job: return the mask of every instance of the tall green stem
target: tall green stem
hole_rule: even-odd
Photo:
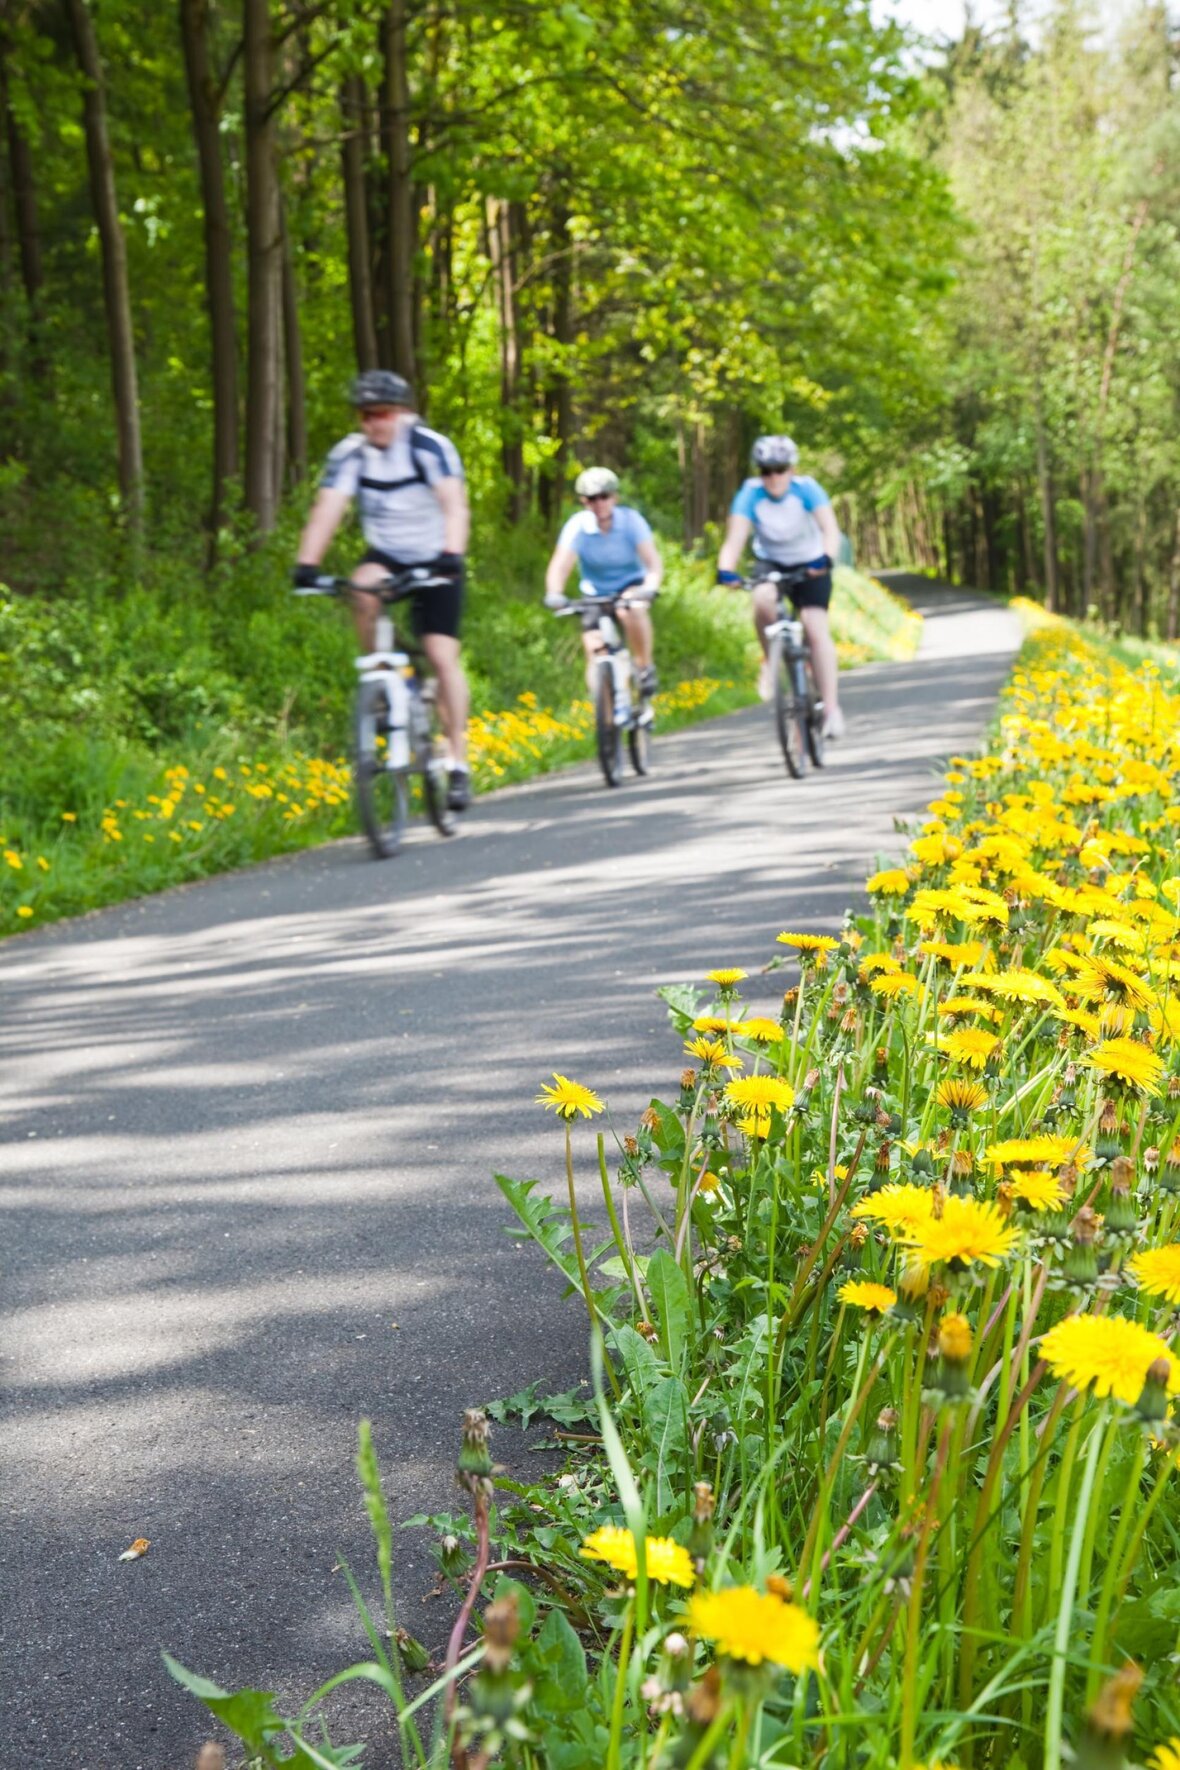
[[[1099,1460],[1110,1427],[1105,1408],[1091,1434],[1078,1500],[1073,1516],[1073,1525],[1056,1626],[1044,1732],[1044,1770],[1062,1770],[1062,1726],[1067,1658],[1074,1601],[1085,1540],[1094,1527],[1090,1512]],[[1058,1497],[1068,1500],[1068,1490]]]

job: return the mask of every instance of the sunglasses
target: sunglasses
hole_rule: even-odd
[[[396,416],[397,408],[389,406],[362,408],[359,414],[362,423],[374,420],[383,420]]]
[[[613,492],[602,492],[602,493],[586,495],[586,503],[594,503],[611,500],[615,495]]]
[[[790,466],[780,467],[772,467],[764,466],[759,469],[760,477],[775,477],[791,471]]]

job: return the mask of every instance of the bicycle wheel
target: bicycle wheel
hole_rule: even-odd
[[[804,688],[804,704],[808,713],[806,730],[807,746],[814,768],[824,767],[824,714],[822,702],[818,694],[811,659],[809,654],[803,664]]]
[[[457,816],[448,808],[448,759],[439,724],[437,709],[432,699],[427,703],[415,689],[415,718],[419,736],[415,761],[421,777],[423,799],[427,813],[437,832],[444,837],[454,836],[457,829]]]
[[[780,636],[771,641],[770,657],[773,674],[775,718],[779,738],[787,768],[792,777],[798,779],[804,775],[806,764],[805,737],[806,720],[796,692],[794,661],[785,654]]]
[[[596,700],[596,733],[598,756],[606,784],[610,787],[619,786],[622,773],[622,733],[615,720],[613,675],[608,663],[599,666]]]
[[[640,694],[638,702],[638,708],[628,729],[628,746],[633,769],[638,776],[646,776],[651,770],[652,703],[650,696]]]
[[[408,812],[407,770],[390,770],[388,765],[389,711],[386,689],[379,681],[364,681],[359,684],[355,715],[355,790],[361,822],[376,858],[388,858],[397,852],[405,829]]]

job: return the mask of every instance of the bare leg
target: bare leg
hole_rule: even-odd
[[[838,660],[831,634],[828,611],[822,608],[806,607],[799,611],[809,641],[818,689],[827,715],[838,713]]]
[[[372,653],[376,646],[376,623],[381,610],[380,600],[375,596],[354,592],[351,599],[359,649],[362,654]],[[358,566],[353,574],[353,582],[358,585],[378,585],[390,576],[388,570],[376,562],[366,562]]]
[[[597,688],[598,662],[604,651],[600,636],[596,629],[583,629],[582,639],[585,656],[585,677],[588,695],[593,703]]]
[[[440,718],[449,746],[452,765],[465,766],[469,694],[467,682],[460,660],[460,641],[448,635],[426,633],[421,642],[438,681],[438,702]]]
[[[645,607],[619,610],[622,625],[634,664],[639,670],[651,666],[653,653],[653,631],[650,613]]]
[[[769,642],[766,636],[766,629],[778,618],[778,596],[774,585],[764,582],[756,586],[752,596],[752,605],[755,628],[764,659],[759,676],[759,695],[765,701],[769,701],[773,693],[768,654]]]

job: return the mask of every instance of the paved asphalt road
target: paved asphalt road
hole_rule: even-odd
[[[352,1468],[357,1417],[370,1415],[396,1517],[450,1508],[460,1409],[539,1380],[558,1389],[584,1374],[583,1323],[537,1252],[511,1243],[493,1168],[560,1184],[560,1133],[532,1101],[553,1068],[608,1095],[621,1133],[682,1067],[654,987],[726,962],[761,967],[780,927],[833,927],[876,856],[900,852],[892,818],[922,809],[945,756],[979,739],[1017,639],[1015,619],[994,604],[904,580],[928,620],[921,658],[846,678],[849,735],[823,776],[790,782],[760,707],[657,742],[657,774],[610,794],[586,767],[481,801],[451,844],[421,830],[398,861],[376,866],[353,840],[113,910],[6,944],[0,959],[0,1195],[9,1212],[3,1259],[5,1387],[1,1770],[183,1770],[207,1730],[200,1710],[163,1672],[160,1647],[214,1679],[301,1694],[365,1650],[336,1561],[341,1550],[372,1589],[370,1544]],[[400,1568],[408,1626],[437,1646],[450,1626],[444,1603],[422,1604],[433,1573],[422,1532],[406,1534]],[[342,1740],[371,1725],[375,1700],[357,1685],[338,1704]],[[518,1476],[543,1468],[524,1436],[500,1429],[494,1449]],[[752,1000],[772,1009],[782,976],[753,982]],[[143,1560],[120,1565],[118,1553],[141,1534],[152,1541]],[[387,1731],[364,1758],[376,1770],[392,1763]]]

